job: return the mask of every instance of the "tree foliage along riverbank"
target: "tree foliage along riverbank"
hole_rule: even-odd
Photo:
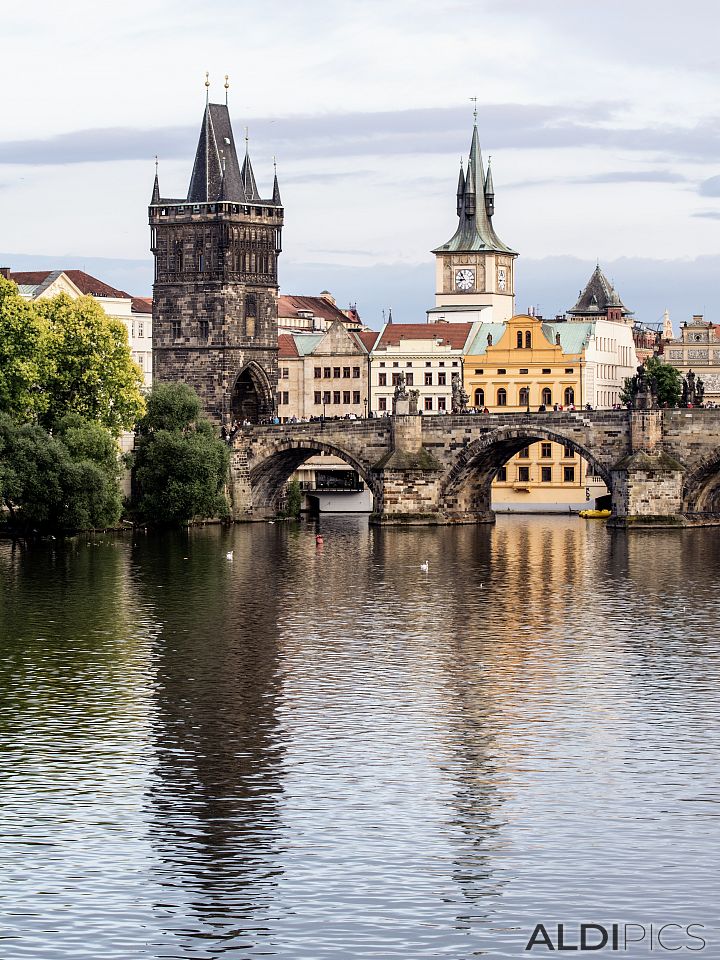
[[[682,392],[682,377],[678,369],[669,364],[665,364],[657,357],[651,357],[646,360],[644,365],[647,379],[654,382],[658,404],[662,406],[675,407],[680,403]],[[620,399],[623,404],[634,403],[639,388],[638,375],[626,379],[620,394]]]
[[[138,424],[134,456],[133,511],[138,520],[149,523],[171,525],[196,519],[228,516],[229,510],[224,491],[229,469],[229,452],[225,443],[218,439],[210,422],[201,416],[200,400],[191,388],[183,383],[156,385],[148,398],[146,414]]]
[[[51,298],[28,302],[21,297],[15,284],[0,277],[0,411],[8,414],[19,423],[37,423],[50,430],[68,414],[78,414],[86,420],[103,426],[117,437],[124,430],[130,430],[144,411],[142,372],[130,355],[126,328],[121,321],[109,317],[91,296],[73,300],[64,294]]]

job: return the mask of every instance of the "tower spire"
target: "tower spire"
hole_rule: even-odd
[[[206,71],[205,76],[205,80],[204,84],[206,89],[206,107],[209,103],[209,87],[210,89],[209,73],[210,72]]]
[[[463,160],[461,156],[460,161],[460,168],[457,191],[457,214],[459,218],[462,213],[463,200],[465,188],[465,179],[463,167]]]
[[[488,156],[488,162],[487,173],[485,179],[484,188],[486,213],[489,219],[494,215],[494,190],[491,165],[492,156]]]
[[[249,131],[247,125],[245,128],[245,156],[241,172],[241,181],[246,200],[259,200],[260,198],[255,179],[249,155]]]
[[[155,159],[155,174],[153,190],[152,195],[151,204],[155,204],[160,202],[159,180],[158,173],[158,157],[156,154]]]
[[[273,157],[274,178],[273,187],[273,195],[272,197],[273,203],[279,206],[281,205],[281,199],[278,180],[277,175],[277,167],[276,158]]]
[[[225,97],[225,104],[227,107],[228,103],[229,78],[229,75],[225,75],[224,81]]]

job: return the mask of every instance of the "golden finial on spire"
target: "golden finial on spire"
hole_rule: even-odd
[[[475,122],[477,121],[477,97],[472,97],[471,96],[470,101],[474,103],[473,117]]]
[[[228,103],[229,78],[230,77],[226,74],[224,78],[225,100],[226,107]]]
[[[206,71],[205,74],[205,84],[204,82],[205,87],[209,89],[210,85],[209,76],[209,71]]]
[[[155,159],[156,175],[157,177],[158,171],[158,163],[159,165],[158,155],[155,155]]]

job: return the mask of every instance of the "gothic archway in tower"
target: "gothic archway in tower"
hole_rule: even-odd
[[[274,407],[271,388],[265,372],[255,363],[251,362],[241,371],[236,380],[233,388],[231,400],[231,409],[232,419],[241,423],[247,420],[253,423],[257,423],[273,415]]]

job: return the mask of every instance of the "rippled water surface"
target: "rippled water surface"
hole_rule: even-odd
[[[709,946],[700,956],[720,957],[718,807],[720,664],[720,532],[713,530],[624,535],[573,518],[502,518],[494,528],[378,530],[355,518],[323,518],[324,546],[316,547],[314,526],[282,523],[199,530],[173,536],[16,547],[0,542],[0,958],[143,960],[154,958],[372,958],[377,960],[522,956],[535,923],[703,923]],[[645,944],[623,956],[651,956]]]

